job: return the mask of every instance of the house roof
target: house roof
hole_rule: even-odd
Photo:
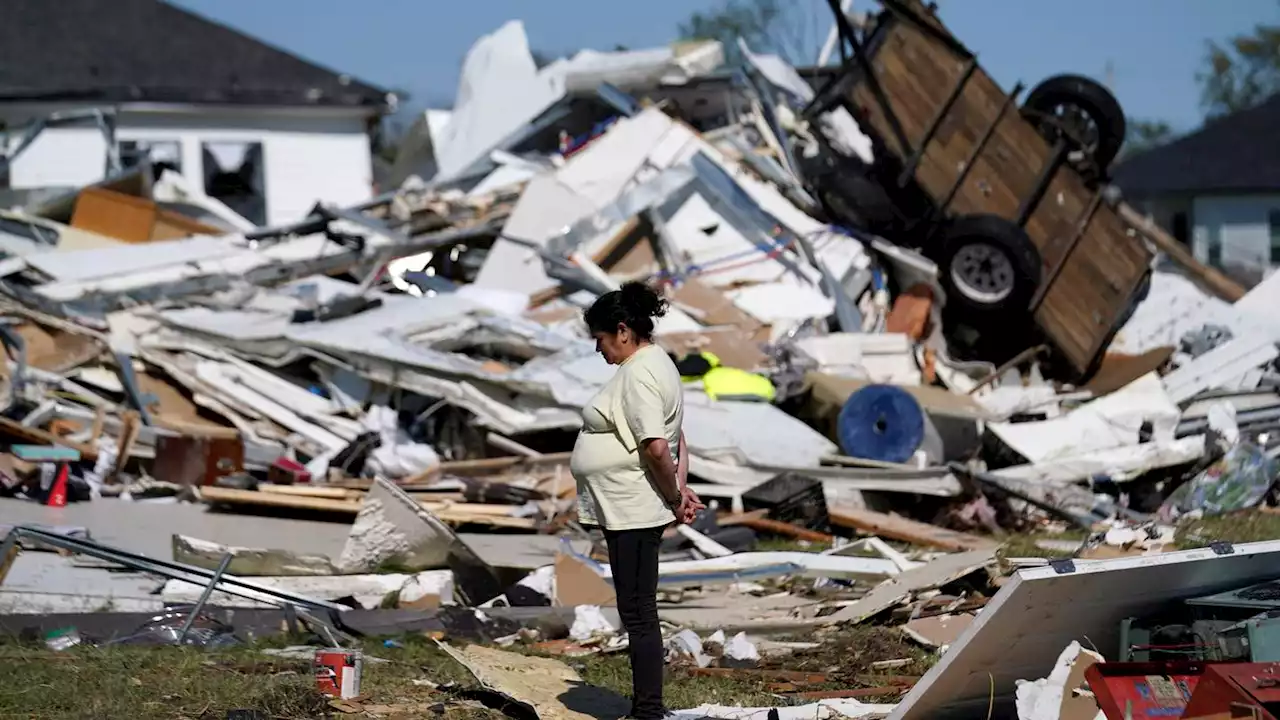
[[[1239,192],[1280,191],[1280,98],[1278,94],[1256,107],[1238,112],[1208,124],[1201,130],[1170,143],[1135,156],[1119,165],[1113,172],[1115,183],[1129,196],[1147,196],[1176,193]]]
[[[184,103],[267,106],[384,107],[387,91],[339,74],[214,21],[159,0],[4,0],[0,37],[0,101],[74,101]]]

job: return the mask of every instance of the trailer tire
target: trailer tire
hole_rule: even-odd
[[[1077,112],[1076,121],[1081,113],[1094,126],[1086,132],[1090,138],[1080,138],[1078,131],[1072,138],[1076,144],[1085,143],[1092,163],[1103,175],[1121,150],[1126,136],[1127,124],[1123,109],[1112,93],[1105,87],[1092,79],[1077,75],[1060,75],[1046,79],[1031,91],[1023,104],[1024,110],[1030,111],[1031,119],[1050,140],[1057,141],[1062,131],[1058,111],[1068,109]]]
[[[1041,258],[1036,248],[1024,230],[1013,222],[994,215],[970,215],[954,218],[946,229],[939,259],[940,278],[947,295],[948,303],[989,318],[1027,311],[1041,279]]]

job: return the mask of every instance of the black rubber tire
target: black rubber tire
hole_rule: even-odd
[[[944,232],[938,261],[940,280],[947,295],[947,304],[957,310],[962,308],[989,320],[998,315],[1025,314],[1041,281],[1041,259],[1038,251],[1024,230],[1014,223],[1001,217],[986,214],[961,216],[952,220]],[[1006,259],[1007,263],[1000,271],[1008,285],[1008,291],[998,289],[985,298],[969,288],[956,276],[964,271],[955,266],[959,257],[959,262],[972,262],[971,257],[960,256],[963,250],[975,246],[986,246],[980,252],[995,251]]]
[[[1047,79],[1031,90],[1022,107],[1029,111],[1033,121],[1061,105],[1071,105],[1086,113],[1097,127],[1099,136],[1097,146],[1092,155],[1092,160],[1097,169],[1104,173],[1120,152],[1126,137],[1127,123],[1123,109],[1112,93],[1101,84],[1087,77],[1076,75],[1058,75]],[[1040,125],[1041,132],[1056,140],[1056,129],[1050,126]]]

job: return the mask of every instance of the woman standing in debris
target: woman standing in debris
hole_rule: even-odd
[[[619,614],[628,635],[633,681],[632,718],[650,720],[666,715],[662,700],[663,648],[656,603],[659,546],[664,529],[672,523],[689,523],[704,506],[686,484],[688,458],[682,426],[683,404],[681,377],[670,357],[652,342],[655,319],[665,315],[667,304],[653,289],[634,281],[601,296],[583,315],[598,350],[608,363],[619,367],[615,374],[583,410],[583,426],[573,450],[570,467],[577,482],[579,521],[604,529]]]

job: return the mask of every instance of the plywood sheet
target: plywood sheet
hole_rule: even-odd
[[[24,323],[15,329],[24,342],[27,362],[34,367],[56,373],[62,373],[93,360],[106,349],[102,343],[90,336],[45,327],[35,323]]]
[[[832,523],[838,526],[854,529],[883,538],[907,542],[918,545],[956,551],[988,549],[994,548],[999,544],[989,539],[942,528],[931,524],[919,522],[904,517],[868,510],[842,507],[831,509],[829,513]]]

